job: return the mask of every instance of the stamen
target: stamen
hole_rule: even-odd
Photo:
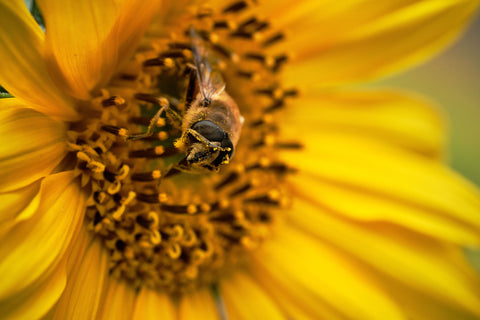
[[[116,126],[108,125],[103,125],[101,128],[102,130],[113,134],[118,136],[125,137],[128,135],[128,131],[124,128],[121,128]]]
[[[218,20],[214,22],[213,29],[223,29],[232,30],[236,28],[236,25],[234,21],[230,20]]]
[[[161,209],[168,212],[176,214],[188,214],[192,215],[198,212],[198,210],[196,206],[192,204],[188,205],[173,205],[161,204]]]
[[[143,62],[143,66],[146,67],[152,67],[154,66],[172,68],[174,65],[174,63],[172,59],[170,58],[153,58]]]
[[[110,96],[112,97],[102,100],[102,106],[105,107],[117,106],[117,107],[125,104],[125,99],[121,97],[117,96]]]
[[[302,149],[303,147],[303,145],[301,143],[297,142],[277,142],[276,144],[275,142],[275,147],[281,149]]]
[[[285,36],[284,34],[280,32],[275,34],[269,38],[268,38],[262,43],[262,47],[269,47],[283,40],[284,40]]]
[[[237,54],[234,51],[227,47],[220,44],[214,44],[212,47],[212,48],[223,56],[233,61],[234,62],[238,62],[239,58]]]
[[[161,176],[161,172],[158,170],[154,170],[150,172],[136,173],[132,174],[131,179],[135,181],[151,181],[159,179]]]
[[[135,98],[142,101],[148,102],[153,104],[162,106],[167,105],[168,105],[168,100],[163,97],[158,97],[150,94],[144,93],[137,93],[136,95],[135,93]]]
[[[152,148],[137,150],[133,150],[129,152],[129,157],[132,158],[166,158],[179,153],[179,151],[177,148],[173,147],[164,148],[163,146],[158,146]]]
[[[243,0],[239,0],[241,1],[237,1],[224,8],[222,12],[225,13],[236,13],[241,11],[247,8],[248,7],[248,3],[245,1]]]

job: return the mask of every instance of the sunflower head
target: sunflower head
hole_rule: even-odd
[[[285,177],[296,170],[277,158],[277,149],[301,149],[300,142],[279,140],[275,113],[285,107],[285,102],[298,95],[295,88],[284,89],[278,74],[288,59],[286,54],[270,55],[264,50],[283,40],[282,33],[272,28],[268,22],[242,13],[248,9],[247,1],[237,1],[220,8],[198,8],[182,19],[168,37],[150,36],[135,53],[134,58],[84,107],[90,109],[81,120],[71,124],[68,136],[74,166],[64,169],[77,171],[81,175],[82,185],[89,199],[87,210],[88,228],[101,239],[110,253],[109,271],[112,275],[128,281],[136,288],[147,287],[177,293],[213,283],[222,273],[243,262],[246,252],[255,248],[267,238],[278,211],[288,200],[288,194],[283,186]]]

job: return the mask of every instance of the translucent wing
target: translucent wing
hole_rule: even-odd
[[[224,91],[225,87],[225,84],[219,72],[212,69],[209,59],[208,51],[202,38],[198,35],[193,27],[190,27],[190,34],[192,45],[192,52],[198,80],[199,88],[201,94],[205,104],[209,104],[214,98]]]

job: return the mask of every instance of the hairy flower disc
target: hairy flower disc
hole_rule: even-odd
[[[76,167],[82,176],[82,186],[90,194],[87,215],[92,232],[102,239],[110,255],[110,274],[127,280],[137,288],[144,286],[181,293],[215,281],[228,268],[241,264],[246,251],[253,250],[267,238],[274,221],[278,216],[276,208],[283,206],[289,201],[281,184],[285,176],[295,170],[277,159],[275,150],[283,148],[302,148],[296,141],[278,141],[275,112],[283,107],[285,100],[295,97],[298,93],[294,88],[283,88],[276,74],[288,60],[288,55],[266,56],[263,50],[283,40],[283,33],[273,30],[267,21],[257,19],[249,13],[247,1],[237,1],[218,11],[206,7],[198,8],[191,18],[168,36],[149,35],[146,42],[137,51],[134,58],[90,103],[89,116],[71,126],[69,134],[72,157],[76,157]],[[237,104],[245,120],[240,139],[231,162],[222,166],[219,173],[194,174],[171,168],[186,155],[178,146],[182,131],[182,118],[176,119],[172,114],[185,115],[185,93],[188,89],[188,70],[193,63],[192,40],[189,31],[193,28],[205,44],[212,67],[220,71],[226,84],[226,90]],[[155,124],[155,132],[151,136],[136,140],[127,138],[145,131],[160,107],[166,107],[166,113]]]

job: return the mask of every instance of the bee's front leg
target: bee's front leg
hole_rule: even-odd
[[[142,133],[132,134],[126,136],[125,139],[128,140],[137,140],[152,136],[154,132],[154,130],[157,125],[161,115],[164,111],[167,113],[173,114],[179,117],[176,113],[175,111],[170,108],[170,104],[166,98],[162,98],[158,100],[160,101],[160,107],[152,119],[151,119],[146,132]]]

